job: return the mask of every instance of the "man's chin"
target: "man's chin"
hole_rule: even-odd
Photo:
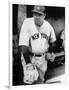
[[[36,23],[37,26],[40,26],[44,23]]]

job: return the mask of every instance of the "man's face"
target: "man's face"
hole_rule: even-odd
[[[43,19],[44,21],[45,15],[44,14],[34,13],[33,14],[34,20],[36,25],[41,26],[43,23]]]

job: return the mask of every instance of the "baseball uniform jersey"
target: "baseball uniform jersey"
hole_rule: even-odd
[[[41,48],[43,47],[44,49],[45,47],[48,48],[49,47],[48,40],[50,40],[50,42],[54,42],[56,39],[54,31],[52,27],[48,22],[44,20],[43,24],[39,27],[36,26],[34,22],[34,18],[28,18],[24,20],[21,30],[20,35],[19,42],[19,46],[26,45],[24,46],[29,46],[29,40],[32,36],[32,39],[31,39],[33,43],[30,44],[34,44],[33,45],[33,49],[35,47],[36,50],[39,49],[41,50],[37,50],[39,51],[43,50]],[[46,40],[43,39],[46,38]],[[35,45],[36,43],[36,46],[34,46]],[[44,41],[44,45],[43,43]],[[38,41],[35,41],[36,40]]]

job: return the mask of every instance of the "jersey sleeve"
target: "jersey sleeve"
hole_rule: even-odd
[[[19,42],[19,46],[26,45],[24,46],[29,46],[29,35],[30,37],[28,30],[28,25],[27,21],[24,21],[22,25],[21,32],[20,30]]]
[[[55,32],[52,26],[51,28],[50,37],[50,41],[52,44],[55,40],[56,42],[56,37]]]
[[[63,40],[65,39],[65,35],[64,30],[61,34],[60,38]]]

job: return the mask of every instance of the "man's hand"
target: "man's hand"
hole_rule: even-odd
[[[55,60],[55,54],[53,53],[47,53],[46,58],[52,62]]]
[[[54,62],[55,58],[55,54],[53,53],[52,52],[50,61],[53,62]]]

